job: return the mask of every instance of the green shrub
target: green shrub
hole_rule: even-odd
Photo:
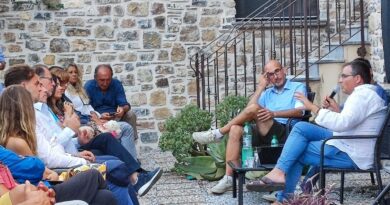
[[[239,96],[228,96],[223,99],[223,101],[216,106],[216,116],[218,120],[219,125],[222,126],[226,124],[236,115],[239,110],[243,110],[246,106],[248,102],[249,99],[247,97]]]
[[[173,156],[180,162],[183,158],[191,156],[195,153],[202,151],[194,142],[192,138],[192,132],[202,131],[210,129],[212,119],[212,115],[206,111],[200,109],[194,105],[187,105],[174,117],[170,117],[165,123],[165,127],[166,131],[162,135],[159,142],[159,147],[164,151],[172,151]],[[206,153],[203,153],[204,156]]]

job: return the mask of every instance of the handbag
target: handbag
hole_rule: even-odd
[[[86,171],[92,169],[94,169],[100,172],[105,180],[106,176],[106,169],[107,171],[106,165],[105,163],[101,164],[91,163],[92,164],[82,165],[81,166],[74,168],[72,168],[65,172],[62,172],[59,176],[59,181],[65,181],[81,172]]]
[[[10,171],[7,166],[0,162],[0,184],[3,184],[6,188],[10,190],[17,186],[16,185],[15,181]]]

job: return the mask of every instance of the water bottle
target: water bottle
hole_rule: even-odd
[[[253,157],[254,155],[252,145],[252,131],[249,122],[246,122],[244,128],[243,139],[242,154],[241,152],[242,166],[244,168],[252,168],[253,166],[254,159]]]
[[[277,139],[276,135],[273,135],[271,142],[271,147],[278,147],[279,145],[278,139]]]

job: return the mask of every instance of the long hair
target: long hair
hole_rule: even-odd
[[[30,93],[26,89],[19,85],[11,85],[5,89],[0,98],[0,144],[5,147],[7,144],[10,137],[18,137],[25,140],[34,155],[38,154],[37,153],[37,146],[35,129],[36,123],[35,114],[33,106],[33,101]]]
[[[49,96],[47,102],[48,105],[53,111],[57,116],[63,116],[64,109],[63,105],[64,101],[62,98],[58,100],[55,100],[54,97],[55,94],[58,86],[58,82],[56,81],[64,82],[68,82],[69,78],[69,74],[64,70],[60,67],[56,66],[57,67],[53,67],[49,68],[53,78],[54,81],[55,79],[56,84],[53,91],[52,96]]]
[[[72,63],[73,64],[69,64],[69,66],[64,70],[68,72],[69,68],[72,67],[76,68],[77,74],[78,75],[77,82],[74,84],[69,83],[67,90],[70,94],[74,95],[78,95],[80,97],[84,104],[89,104],[89,98],[85,91],[83,87],[82,78],[82,71],[78,67],[76,64]]]

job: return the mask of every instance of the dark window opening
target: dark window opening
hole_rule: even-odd
[[[308,19],[317,19],[318,15],[318,0],[307,0],[307,5],[304,4],[304,0],[281,0],[277,1],[261,0],[236,0],[236,17],[235,15],[237,21],[246,21],[250,20],[255,21],[267,20],[271,17],[278,19],[288,20],[291,11],[291,17],[299,19],[304,16],[304,5],[308,9]],[[252,14],[250,13],[255,12]]]

